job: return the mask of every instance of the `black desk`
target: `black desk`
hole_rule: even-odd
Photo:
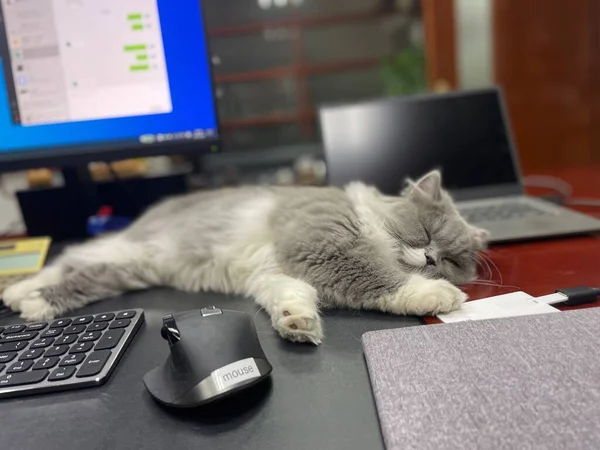
[[[146,321],[107,384],[97,388],[0,401],[0,444],[3,449],[36,450],[52,450],[81,449],[90,450],[151,449],[172,450],[195,449],[274,449],[383,449],[383,444],[359,337],[366,331],[416,325],[422,323],[416,318],[396,317],[370,312],[330,311],[324,318],[326,338],[320,347],[288,343],[282,340],[271,328],[268,317],[250,300],[216,294],[188,294],[165,289],[154,289],[96,303],[72,314],[96,313],[118,309],[145,308]],[[170,411],[158,406],[146,391],[142,381],[143,375],[166,358],[169,349],[159,333],[162,316],[168,312],[195,309],[213,304],[228,309],[243,310],[255,316],[255,321],[264,350],[274,368],[271,382],[257,387],[245,396],[232,399],[227,405],[203,411],[191,410]],[[20,322],[17,315],[0,320],[0,325]]]

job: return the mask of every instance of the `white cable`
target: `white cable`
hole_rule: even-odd
[[[575,206],[581,206],[600,207],[600,199],[590,198],[572,198],[573,190],[572,186],[565,181],[557,177],[541,175],[531,175],[523,178],[523,185],[530,187],[536,187],[547,188],[555,191],[560,194],[564,201],[564,205]]]
[[[557,192],[562,195],[565,199],[569,199],[573,193],[573,189],[571,185],[563,180],[559,178],[551,176],[541,175],[531,175],[523,178],[523,185],[530,187],[539,187],[551,189]]]

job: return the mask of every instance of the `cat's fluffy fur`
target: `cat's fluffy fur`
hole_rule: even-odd
[[[441,175],[435,170],[409,186],[399,197],[390,197],[360,183],[351,184],[344,190],[333,188],[279,188],[253,187],[198,193],[168,200],[152,208],[131,226],[122,232],[69,248],[50,265],[34,277],[11,286],[4,293],[4,302],[28,321],[46,320],[99,299],[117,295],[125,291],[164,285],[187,291],[213,290],[250,296],[271,316],[273,326],[281,336],[293,341],[320,343],[324,335],[318,308],[335,306],[372,309],[398,314],[433,314],[457,309],[467,296],[454,285],[475,279],[477,254],[485,245],[486,233],[467,224],[459,215],[451,199],[441,188]]]

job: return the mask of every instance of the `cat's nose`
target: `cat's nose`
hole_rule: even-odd
[[[428,265],[436,266],[436,262],[435,259],[428,254],[425,254],[426,262],[427,266]]]

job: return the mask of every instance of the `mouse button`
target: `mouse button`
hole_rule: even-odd
[[[174,313],[173,316],[179,327],[186,323],[195,322],[202,319],[201,315],[200,310],[192,310],[188,311],[185,311]]]
[[[213,305],[213,306],[208,307],[204,308],[201,309],[201,315],[204,317],[215,315],[218,315],[223,313],[221,309],[218,308]]]
[[[181,338],[179,329],[176,322],[174,317],[171,313],[163,317],[163,325],[161,328],[161,335],[164,339],[168,341],[170,346],[172,346],[178,342]]]

